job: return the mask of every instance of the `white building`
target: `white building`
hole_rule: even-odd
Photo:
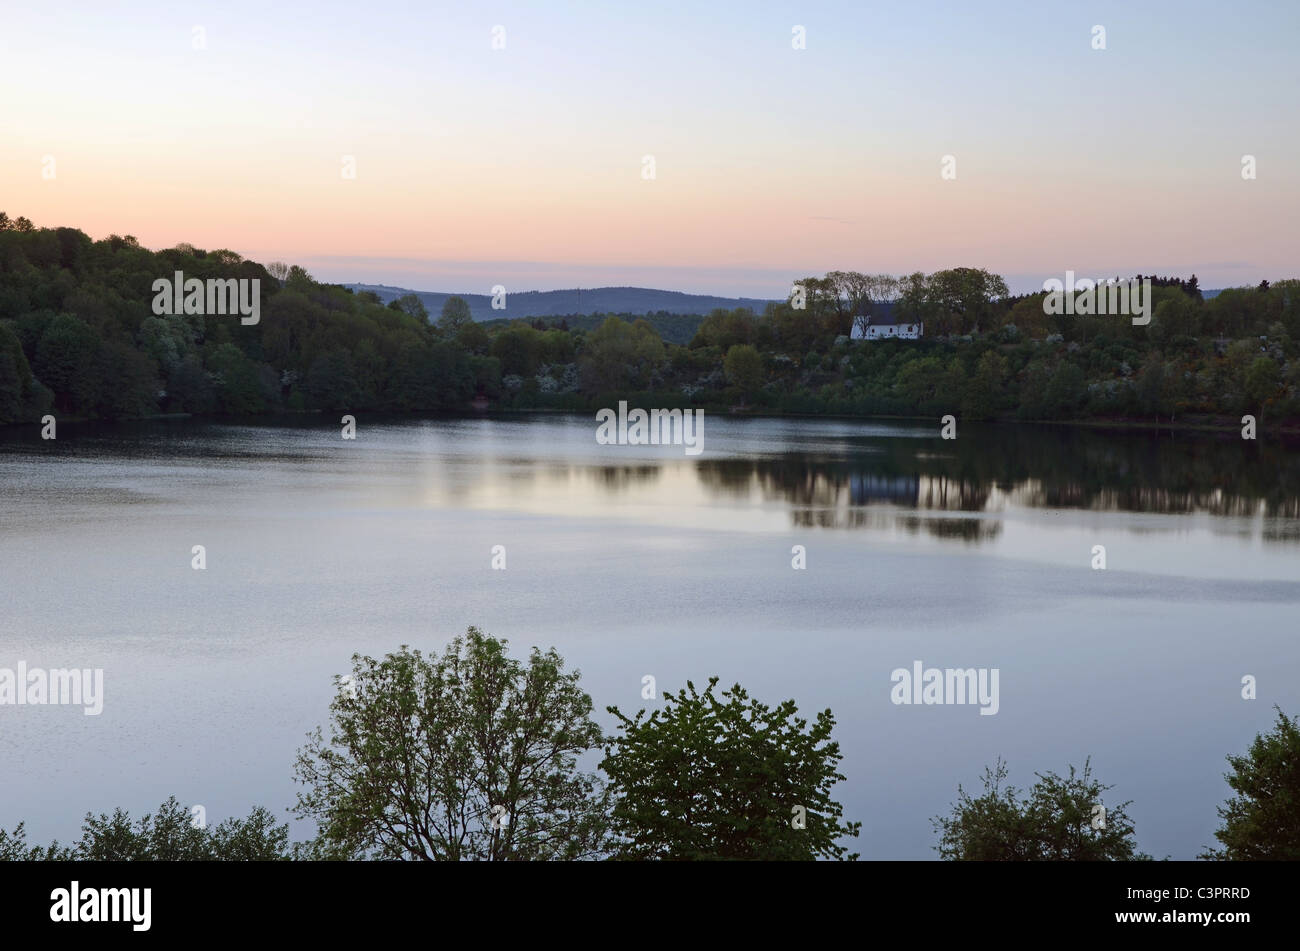
[[[923,323],[902,323],[891,317],[879,317],[875,318],[859,317],[854,322],[851,332],[851,340],[869,340],[894,338],[915,340],[923,336]]]

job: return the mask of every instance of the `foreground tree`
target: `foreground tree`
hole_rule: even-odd
[[[0,831],[0,860],[173,861],[265,861],[289,859],[290,855],[288,825],[277,823],[273,814],[259,806],[245,819],[231,818],[214,827],[198,820],[172,796],[154,813],[133,821],[128,813],[119,808],[111,815],[85,815],[80,842],[67,848],[56,842],[47,847],[28,846],[24,824],[20,823],[12,832]]]
[[[644,709],[629,719],[614,706],[607,709],[618,718],[623,735],[610,739],[601,768],[611,777],[611,789],[618,797],[613,812],[615,830],[620,838],[617,857],[629,859],[757,859],[796,860],[857,858],[836,841],[843,836],[858,836],[861,823],[841,823],[842,806],[829,796],[832,786],[846,777],[838,773],[839,745],[829,739],[835,721],[830,710],[820,712],[810,730],[791,699],[773,708],[754,700],[738,685],[715,696],[716,676],[701,695],[689,680],[684,691],[663,694],[663,707],[646,718]]]
[[[71,849],[59,845],[57,841],[47,847],[29,845],[24,822],[19,822],[12,832],[0,828],[0,861],[39,861],[48,860],[55,861],[72,859]]]
[[[1022,797],[1015,787],[1004,784],[1009,768],[1000,758],[995,767],[984,770],[984,795],[974,799],[958,785],[959,798],[950,816],[932,819],[941,840],[936,848],[944,860],[987,861],[1118,861],[1150,858],[1137,852],[1133,839],[1134,827],[1126,812],[1129,802],[1105,807],[1101,795],[1108,789],[1092,776],[1089,759],[1080,774],[1072,765],[1065,779],[1053,773],[1041,774],[1028,795]]]
[[[1214,834],[1224,847],[1219,850],[1208,850],[1199,857],[1218,860],[1300,860],[1300,718],[1289,718],[1277,707],[1277,724],[1271,732],[1257,735],[1245,756],[1227,756],[1233,772],[1224,777],[1236,794],[1217,810],[1224,825]]]
[[[579,688],[579,672],[566,673],[558,653],[533,649],[527,667],[506,655],[506,644],[472,627],[436,660],[406,647],[380,660],[354,655],[352,675],[331,704],[332,724],[328,743],[317,729],[299,755],[294,774],[307,790],[299,794],[295,815],[317,819],[321,835],[303,854],[310,857],[451,860],[558,860],[596,857],[605,851],[608,797],[598,779],[576,769],[577,756],[600,747],[601,731],[591,718],[592,699]]]

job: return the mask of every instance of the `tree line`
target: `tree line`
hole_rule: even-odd
[[[94,241],[75,228],[44,228],[0,214],[0,423],[35,422],[46,412],[74,418],[119,419],[171,413],[235,416],[301,411],[429,414],[464,411],[474,402],[506,410],[547,409],[589,411],[626,397],[661,405],[777,413],[856,415],[955,415],[967,419],[1136,419],[1154,422],[1249,413],[1274,421],[1300,420],[1300,280],[1283,280],[1203,297],[1196,278],[1152,277],[1153,315],[1149,326],[1135,326],[1123,316],[1048,315],[1041,294],[1010,295],[1002,278],[979,268],[957,268],[900,276],[839,271],[796,281],[790,298],[762,310],[719,310],[694,318],[662,314],[474,322],[464,300],[453,297],[433,316],[414,294],[383,304],[376,294],[318,282],[302,267],[252,262],[229,250],[206,251],[186,244],[160,251],[145,250],[131,235]],[[220,315],[155,315],[151,282],[180,270],[188,277],[259,280],[262,318],[254,326]],[[853,324],[888,316],[926,325],[921,341],[852,341]]]
[[[313,839],[290,844],[289,827],[264,808],[214,826],[199,822],[175,798],[134,822],[126,812],[86,816],[78,843],[30,846],[22,823],[0,834],[0,860],[422,860],[455,861],[600,860],[855,860],[845,841],[860,836],[861,822],[845,820],[832,788],[843,779],[831,710],[802,718],[794,701],[765,705],[738,685],[717,691],[718,678],[663,695],[657,709],[627,714],[611,705],[617,732],[608,737],[592,718],[593,701],[555,650],[532,649],[526,663],[509,655],[506,642],[471,628],[436,657],[405,647],[380,659],[355,655],[351,675],[336,678],[328,731],[316,728],[298,753],[293,775],[302,788],[292,813],[318,827]],[[950,813],[933,819],[941,859],[988,861],[1112,861],[1150,859],[1137,848],[1128,802],[1108,802],[1088,760],[1082,770],[1042,774],[1027,793],[1006,784],[1008,768],[1001,760],[985,771],[982,794],[973,797],[960,786]],[[1200,858],[1219,860],[1300,859],[1300,723],[1278,710],[1275,729],[1257,737],[1245,755],[1227,757],[1233,771],[1225,776],[1235,794],[1220,809],[1219,849],[1205,849]],[[603,753],[596,773],[582,761]]]

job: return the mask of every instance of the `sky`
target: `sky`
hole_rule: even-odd
[[[63,2],[6,4],[0,36],[0,209],[43,226],[77,226],[95,238],[130,233],[152,249],[183,243],[304,265],[319,279],[474,293],[620,284],[767,298],[784,297],[794,279],[835,269],[903,273],[969,265],[1002,273],[1014,292],[1038,289],[1047,277],[1196,273],[1205,289],[1300,276],[1300,109],[1300,4],[1288,0],[1201,2],[665,2],[429,3]],[[1254,156],[1255,178],[1243,178],[1243,156]]]

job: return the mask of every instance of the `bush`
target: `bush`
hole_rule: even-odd
[[[1041,774],[1029,794],[1022,797],[1013,786],[1002,787],[1009,770],[1000,758],[994,768],[984,770],[984,794],[975,799],[958,786],[959,798],[950,815],[931,820],[941,838],[936,848],[944,860],[981,861],[1119,861],[1150,858],[1135,851],[1133,824],[1126,813],[1127,802],[1108,807],[1102,804],[1102,793],[1110,788],[1093,779],[1089,760],[1079,774],[1072,765],[1065,779],[1053,773]]]
[[[1236,794],[1217,810],[1224,825],[1214,834],[1224,847],[1218,851],[1208,850],[1200,857],[1221,860],[1300,860],[1300,718],[1290,719],[1277,707],[1277,722],[1273,731],[1257,736],[1245,756],[1227,756],[1233,772],[1224,777]]]

